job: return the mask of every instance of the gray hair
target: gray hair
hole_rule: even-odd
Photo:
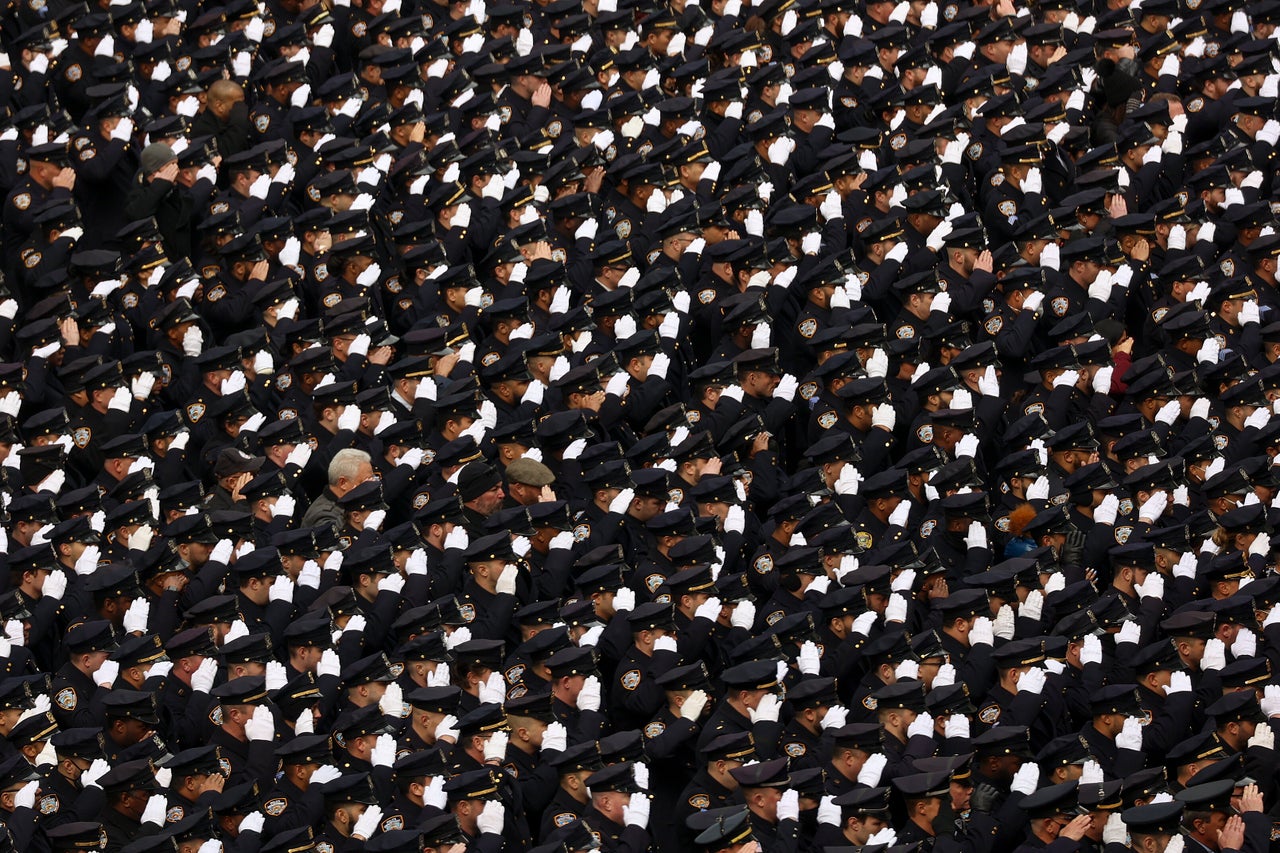
[[[347,448],[337,452],[329,464],[328,471],[328,484],[335,487],[341,479],[353,480],[362,466],[367,463],[371,464],[371,455],[364,451],[352,448]]]

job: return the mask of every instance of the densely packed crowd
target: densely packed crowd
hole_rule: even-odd
[[[837,850],[961,853],[1262,853],[1280,841],[1280,787],[1273,720],[1280,716],[1279,453],[1280,449],[1279,5],[1268,0],[995,0],[504,0],[109,0],[14,0],[0,12],[0,269],[0,530],[8,581],[0,598],[0,848],[30,853],[814,853]]]

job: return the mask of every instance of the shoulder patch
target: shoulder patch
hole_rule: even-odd
[[[568,812],[564,812],[558,813],[553,817],[553,822],[557,828],[560,828],[568,825],[577,820],[578,815]]]
[[[264,114],[260,114],[254,117],[254,125],[256,130],[260,133],[265,133],[269,128],[271,123],[271,119],[270,115]]]
[[[78,705],[78,696],[75,688],[68,686],[58,691],[55,695],[54,700],[56,705],[64,711],[74,711]]]
[[[812,338],[818,330],[817,320],[814,318],[807,318],[798,325],[797,329],[800,335],[806,339]]]
[[[878,706],[878,700],[869,694],[863,698],[861,704],[868,710],[875,711]]]
[[[791,742],[784,745],[784,750],[787,755],[792,758],[798,758],[803,756],[807,753],[807,748],[805,744],[798,742]]]
[[[175,823],[182,820],[185,815],[185,809],[180,805],[179,805],[169,807],[165,815],[165,819],[166,823]]]
[[[829,429],[836,424],[838,417],[834,411],[827,411],[818,417],[817,422],[820,427],[825,430]]]
[[[284,813],[288,806],[288,799],[280,796],[267,801],[264,805],[264,810],[267,815],[273,817],[277,817]]]
[[[984,330],[990,335],[995,335],[999,333],[1003,326],[1003,318],[997,314],[984,322]]]
[[[207,411],[207,406],[203,403],[193,403],[187,406],[186,411],[189,420],[193,423],[198,423]]]
[[[1011,217],[1015,215],[1017,210],[1017,204],[1012,200],[1005,200],[998,203],[997,206],[998,211],[1003,215],[1007,217]]]
[[[898,339],[905,340],[914,338],[916,334],[914,328],[910,325],[905,324],[895,329],[895,335]]]
[[[326,308],[331,308],[339,304],[343,298],[341,294],[335,292],[327,295],[323,298],[322,303]]]
[[[576,526],[573,531],[574,540],[577,544],[588,540],[591,534],[591,524],[583,523]]]
[[[757,558],[753,563],[753,567],[756,572],[762,574],[766,574],[773,570],[774,566],[774,560],[771,554],[766,553]]]
[[[865,551],[871,549],[874,543],[874,538],[871,533],[865,530],[860,530],[855,533],[855,539],[860,547]]]
[[[647,724],[643,731],[645,737],[651,739],[659,736],[665,732],[666,727],[665,723],[656,720]]]
[[[464,622],[469,623],[474,622],[476,615],[475,606],[470,603],[465,603],[463,604],[459,604],[459,613]]]
[[[715,300],[716,292],[714,288],[704,288],[698,292],[697,299],[702,304],[708,304]]]
[[[933,439],[933,433],[932,424],[925,424],[916,429],[916,434],[917,438],[921,443],[926,444],[931,443]]]
[[[57,813],[60,808],[60,802],[57,794],[49,794],[40,798],[38,804],[39,814],[46,815]]]
[[[209,291],[206,295],[206,300],[209,302],[215,302],[219,301],[227,295],[227,291],[225,285],[219,284],[209,290]]]
[[[1069,309],[1069,300],[1065,297],[1055,297],[1050,304],[1052,310],[1056,316],[1061,317],[1065,316]]]
[[[621,676],[620,682],[626,690],[634,690],[640,684],[642,676],[638,669],[628,671]]]
[[[711,804],[709,795],[703,794],[696,794],[688,799],[689,804],[694,808],[701,810],[704,810],[709,808]]]
[[[31,204],[31,197],[30,193],[24,192],[14,196],[13,201],[14,206],[20,210],[25,210],[29,208]]]
[[[991,725],[997,722],[1001,715],[1001,709],[999,705],[994,704],[983,707],[978,714],[980,720],[986,724]]]
[[[87,447],[92,439],[92,429],[86,425],[75,429],[72,434],[73,441],[79,449],[83,449]]]
[[[65,71],[65,77],[68,81],[77,82],[83,77],[83,70],[80,64],[76,63],[67,67]]]

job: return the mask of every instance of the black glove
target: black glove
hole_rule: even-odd
[[[1000,796],[1000,790],[986,782],[976,785],[970,797],[970,806],[972,810],[990,813],[996,805]]]

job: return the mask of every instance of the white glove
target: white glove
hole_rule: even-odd
[[[777,817],[779,821],[787,820],[798,821],[799,817],[799,796],[798,792],[792,789],[787,789],[783,794],[777,805]]]
[[[800,672],[807,675],[818,675],[820,671],[821,661],[817,646],[813,641],[805,640],[800,647],[797,662]]]
[[[699,620],[699,618],[714,622],[718,620],[722,605],[720,599],[712,597],[705,602],[697,607],[695,611],[694,618]]]
[[[509,742],[509,736],[507,732],[503,731],[497,731],[484,743],[483,754],[485,762],[492,761],[504,761],[506,757],[507,749]]]
[[[745,531],[746,521],[745,513],[743,509],[740,505],[735,504],[729,507],[724,523],[724,530],[728,533],[742,533]]]
[[[107,660],[92,675],[94,683],[100,687],[109,686],[114,682],[119,672],[119,663],[115,661]],[[10,636],[10,642],[13,640]]]
[[[932,737],[934,733],[934,721],[932,715],[927,712],[921,712],[916,718],[908,727],[908,738],[913,737],[918,735],[928,737]]]
[[[766,693],[761,699],[759,705],[754,709],[750,709],[749,716],[752,724],[759,722],[778,722],[781,707],[778,697],[772,693]]]
[[[1137,718],[1126,717],[1122,730],[1115,738],[1117,748],[1138,751],[1142,750],[1142,724]]]
[[[832,190],[827,193],[819,208],[819,211],[825,221],[829,222],[843,218],[843,206],[841,197],[836,191]]]
[[[167,796],[157,792],[149,797],[140,820],[141,823],[148,823],[158,827],[164,825],[167,806]]]
[[[498,579],[496,586],[496,594],[515,594],[518,571],[517,567],[512,564],[506,564]]]
[[[1122,623],[1119,631],[1116,635],[1116,644],[1119,645],[1127,643],[1137,645],[1141,638],[1141,629],[1137,622],[1131,620],[1127,620]]]
[[[994,625],[989,617],[982,616],[975,619],[974,623],[970,631],[969,640],[971,645],[981,645],[992,646],[994,643]]]
[[[600,679],[593,675],[586,678],[577,700],[577,706],[579,710],[588,711],[599,711],[601,706],[602,692],[602,687]]]
[[[1034,695],[1041,695],[1046,682],[1046,670],[1039,667],[1033,667],[1019,677],[1017,684],[1018,693],[1025,692]]]
[[[1024,762],[1019,768],[1010,784],[1010,790],[1025,795],[1033,793],[1038,788],[1040,772],[1038,765],[1034,762]]]
[[[127,142],[131,139],[134,128],[134,123],[132,119],[126,116],[119,123],[116,127],[110,134],[110,139],[116,141],[123,141]]]
[[[931,251],[935,252],[943,248],[947,236],[951,234],[953,227],[950,222],[944,220],[930,232],[926,240],[926,247]],[[937,297],[935,297],[935,307],[937,302]]]
[[[1114,525],[1118,517],[1119,505],[1119,500],[1117,496],[1113,494],[1107,494],[1094,511],[1094,522],[1097,524],[1110,525]]]
[[[969,526],[967,533],[964,540],[966,547],[970,549],[984,549],[988,547],[988,540],[987,533],[984,526],[979,521],[972,521]]]
[[[1201,662],[1201,669],[1207,671],[1215,671],[1220,670],[1226,666],[1225,654],[1226,650],[1224,642],[1217,638],[1211,638],[1206,643]]]
[[[777,138],[768,146],[767,155],[769,162],[775,165],[782,166],[786,165],[792,153],[795,149],[795,142],[786,136],[781,136]]]
[[[1139,511],[1139,518],[1148,522],[1153,523],[1161,517],[1169,504],[1169,497],[1164,491],[1157,491],[1143,503]]]
[[[1236,638],[1231,647],[1232,654],[1236,659],[1243,658],[1252,657],[1256,654],[1257,648],[1257,638],[1250,630],[1241,628]]]
[[[184,354],[189,357],[193,357],[197,356],[202,352],[203,346],[203,334],[201,330],[198,326],[191,326],[184,334],[182,344]]]
[[[1157,572],[1151,572],[1144,583],[1137,585],[1137,589],[1140,598],[1150,597],[1159,600],[1163,600],[1164,590],[1164,579],[1162,575]]]
[[[356,820],[351,833],[352,837],[361,840],[369,840],[377,830],[383,817],[383,809],[377,805],[372,805],[367,807],[363,814]],[[486,804],[485,811],[487,811],[489,806],[496,804],[501,808],[501,804],[492,801]],[[483,820],[483,811],[479,819]]]
[[[818,824],[832,826],[840,826],[842,809],[834,803],[835,795],[824,795],[821,799],[817,814]]]
[[[734,608],[730,618],[730,622],[733,627],[751,630],[754,624],[756,617],[756,605],[750,600],[743,600],[737,604]]]
[[[274,739],[274,722],[271,710],[266,705],[259,705],[255,709],[251,718],[245,724],[246,735],[250,741],[270,741]]]
[[[1260,323],[1260,308],[1257,301],[1251,299],[1244,302],[1239,312],[1238,317],[1241,326]]]
[[[1171,673],[1170,684],[1164,687],[1166,694],[1171,695],[1179,693],[1192,693],[1193,687],[1189,676],[1186,672],[1176,671]]]
[[[887,763],[887,759],[885,755],[878,753],[872,753],[864,762],[862,767],[857,776],[858,784],[870,787],[877,787]]]
[[[951,714],[944,725],[944,737],[948,739],[956,738],[969,739],[971,735],[970,728],[970,723],[969,718],[961,714]],[[937,681],[935,677],[935,686],[937,686]]]
[[[635,592],[628,587],[624,587],[615,592],[613,604],[615,612],[628,612],[635,608],[636,600]]]
[[[144,598],[133,599],[123,618],[123,626],[126,633],[146,633],[147,629],[150,610],[150,603]]]
[[[626,826],[633,826],[643,829],[647,829],[650,816],[650,802],[649,797],[646,793],[639,792],[631,794],[628,805],[623,807],[623,821]]]
[[[680,708],[680,717],[688,721],[695,722],[699,719],[709,700],[708,694],[702,690],[694,690],[690,694],[684,701]]]
[[[774,389],[772,395],[773,399],[781,399],[789,402],[794,401],[799,385],[798,379],[790,374],[784,374],[777,385]]]
[[[883,403],[876,406],[872,411],[872,428],[877,427],[891,432],[895,429],[897,419],[896,410],[891,403]]]
[[[206,658],[192,675],[191,684],[194,692],[206,694],[210,693],[213,687],[219,665],[215,658]]]
[[[1263,724],[1258,724],[1254,733],[1249,739],[1246,744],[1247,748],[1252,747],[1259,747],[1268,750],[1274,750],[1275,744],[1275,737],[1274,732],[1269,725]]]

